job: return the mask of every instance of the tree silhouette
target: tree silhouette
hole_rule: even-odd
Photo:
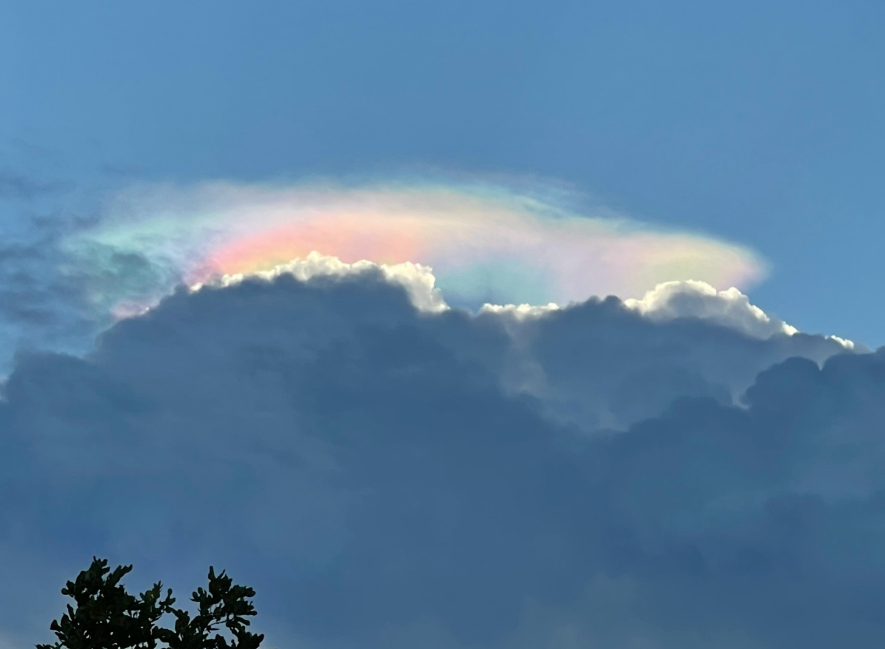
[[[255,595],[254,589],[232,584],[232,579],[223,572],[216,576],[213,569],[210,565],[208,592],[199,587],[192,595],[192,600],[199,605],[199,612],[192,620],[187,612],[169,607],[176,618],[174,630],[159,629],[157,635],[159,639],[167,643],[169,649],[257,649],[264,638],[264,634],[252,634],[246,628],[251,622],[244,617],[256,615],[253,604],[245,599]],[[221,622],[235,638],[229,645],[223,635],[217,634],[211,639],[208,634],[215,632]]]
[[[131,596],[120,583],[121,579],[132,570],[132,566],[120,566],[110,573],[106,560],[94,558],[90,568],[81,572],[74,582],[68,581],[61,593],[74,599],[76,608],[69,604],[60,621],[54,620],[50,626],[59,640],[54,644],[38,644],[36,649],[156,649],[160,641],[169,649],[258,649],[265,635],[250,633],[247,629],[251,622],[246,617],[256,615],[253,604],[246,599],[255,596],[254,589],[234,584],[224,571],[216,576],[213,566],[208,569],[208,591],[198,587],[190,599],[198,605],[199,611],[193,618],[185,611],[172,606],[176,601],[169,588],[165,598],[161,599],[162,582],[158,582],[138,597]],[[168,629],[158,626],[161,616],[170,612],[175,618],[174,629]],[[218,632],[221,624],[234,638],[230,642]]]

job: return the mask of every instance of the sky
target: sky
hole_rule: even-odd
[[[885,393],[883,273],[885,5],[875,2],[424,2],[378,1],[77,3],[7,0],[0,5],[0,584],[0,649],[50,642],[48,623],[63,610],[58,589],[96,554],[134,567],[133,584],[163,580],[188,593],[212,563],[257,589],[258,624],[272,647],[473,649],[881,647],[885,636],[882,411]]]
[[[14,178],[24,175],[39,187],[56,183],[86,191],[147,180],[185,182],[220,180],[256,182],[313,175],[376,174],[395,177],[424,170],[456,174],[528,177],[569,185],[595,202],[658,225],[714,235],[754,249],[772,263],[771,277],[752,294],[759,303],[805,330],[837,334],[878,346],[883,341],[874,324],[883,314],[876,298],[880,273],[882,137],[882,4],[873,2],[614,3],[430,2],[263,2],[258,9],[233,2],[123,4],[99,2],[68,3],[5,2],[0,27],[0,80],[5,90],[0,115],[4,170]]]

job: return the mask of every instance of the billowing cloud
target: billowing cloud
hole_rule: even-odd
[[[339,278],[357,276],[375,272],[391,283],[400,285],[405,288],[412,304],[417,310],[435,312],[449,308],[435,284],[436,279],[431,270],[427,267],[409,262],[389,265],[362,260],[354,263],[346,263],[335,257],[323,255],[317,252],[311,252],[303,259],[295,259],[287,263],[278,265],[266,270],[249,273],[226,274],[210,277],[210,286],[228,286],[252,279],[273,280],[284,275],[290,275],[301,281],[307,281],[317,277],[326,277]],[[194,291],[202,288],[203,284],[197,284],[191,287]]]
[[[691,649],[878,647],[884,638],[885,562],[881,515],[885,362],[881,353],[853,353],[832,339],[782,331],[766,337],[689,309],[655,319],[613,297],[526,314],[515,308],[487,309],[475,315],[456,309],[414,307],[434,290],[421,268],[350,264],[314,257],[286,272],[216,281],[195,290],[181,288],[152,309],[111,326],[85,358],[41,352],[20,355],[0,401],[0,470],[2,474],[0,627],[17,648],[49,639],[46,624],[61,611],[57,588],[96,553],[138,566],[144,583],[158,578],[187,593],[211,562],[258,589],[259,626],[271,645],[317,649],[435,647],[441,649],[567,647]]]
[[[750,303],[749,298],[734,287],[719,291],[704,282],[690,280],[665,282],[648,291],[641,299],[625,299],[625,306],[636,310],[654,321],[665,321],[677,318],[695,318],[716,323],[735,329],[753,337],[766,338],[783,334],[792,335],[799,333],[797,329],[776,317],[766,313],[757,306]],[[834,340],[847,349],[856,348],[855,342],[830,334],[827,338]]]
[[[779,334],[794,335],[797,329],[768,314],[749,302],[749,298],[734,287],[721,291],[703,282],[690,280],[683,282],[673,281],[660,284],[648,292],[640,299],[627,299],[624,304],[657,321],[677,318],[694,317],[734,327],[743,332],[754,337],[765,338]]]

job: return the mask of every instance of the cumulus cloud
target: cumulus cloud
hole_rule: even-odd
[[[249,278],[272,280],[283,275],[290,275],[304,282],[316,277],[345,277],[363,274],[374,271],[380,273],[389,283],[403,285],[414,307],[423,311],[437,312],[448,308],[439,290],[435,286],[435,278],[430,268],[409,262],[389,265],[362,260],[351,264],[342,261],[336,257],[322,255],[315,251],[308,254],[305,259],[296,259],[264,271],[258,271],[248,274],[226,274],[219,277],[210,279],[210,284],[228,286],[241,282]],[[199,282],[194,288],[199,289],[204,285]]]
[[[301,266],[179,290],[145,313],[111,326],[88,356],[24,353],[4,385],[0,413],[0,468],[2,472],[0,625],[17,646],[49,639],[46,624],[61,611],[56,590],[95,553],[138,566],[145,583],[158,577],[186,593],[212,562],[258,589],[259,622],[275,646],[492,648],[649,647],[684,649],[878,647],[884,638],[885,562],[881,515],[885,356],[850,352],[834,340],[804,334],[757,336],[714,318],[649,316],[613,297],[535,313],[490,308],[474,316],[458,309],[415,308],[434,291],[423,269],[341,264],[315,257]]]
[[[792,335],[797,333],[797,329],[776,318],[770,316],[749,302],[749,298],[734,287],[720,291],[704,282],[689,280],[687,281],[671,281],[659,284],[640,299],[626,299],[625,305],[656,321],[671,320],[677,318],[699,318],[732,327],[748,335],[760,338],[766,338],[779,334]]]
[[[850,341],[829,337],[800,335],[796,329],[766,314],[735,289],[720,292],[700,282],[670,282],[648,293],[644,300],[595,299],[564,309],[553,303],[544,306],[485,304],[478,312],[478,321],[490,320],[509,335],[508,348],[493,358],[484,354],[505,389],[542,399],[548,414],[591,431],[604,427],[621,427],[657,413],[678,396],[709,396],[733,404],[763,368],[796,354],[822,362],[830,355],[854,348]],[[224,275],[211,280],[210,286],[227,286],[252,279],[272,280],[288,274],[304,282],[314,278],[338,278],[377,275],[390,283],[404,287],[412,305],[420,311],[437,312],[448,309],[430,268],[410,263],[390,265],[362,261],[351,264],[313,252],[307,258],[251,274]],[[692,320],[706,321],[719,325],[699,337]],[[588,373],[599,357],[607,358],[607,366]],[[583,362],[573,366],[572,360],[576,355],[584,357]],[[624,313],[624,309],[642,314],[637,318]],[[565,321],[566,332],[557,331]],[[569,332],[581,331],[575,339]],[[626,334],[613,331],[621,327]]]
[[[480,309],[480,314],[489,313],[500,315],[506,315],[518,320],[541,317],[561,308],[555,303],[550,303],[546,305],[515,304],[505,305],[501,305],[486,303]]]

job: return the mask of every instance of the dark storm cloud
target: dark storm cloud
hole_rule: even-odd
[[[834,353],[842,347],[818,336],[777,336],[765,341],[695,319],[652,322],[609,298],[521,322],[502,314],[420,313],[402,290],[371,271],[357,276],[298,281],[290,276],[175,294],[147,314],[112,326],[87,358],[45,353],[21,354],[4,388],[0,416],[2,575],[13,580],[31,574],[42,590],[0,591],[1,625],[33,643],[59,606],[49,595],[96,553],[133,563],[175,587],[190,588],[208,564],[222,565],[258,590],[261,616],[277,647],[556,647],[699,649],[879,647],[884,637],[885,576],[882,424],[885,392],[885,355]]]

